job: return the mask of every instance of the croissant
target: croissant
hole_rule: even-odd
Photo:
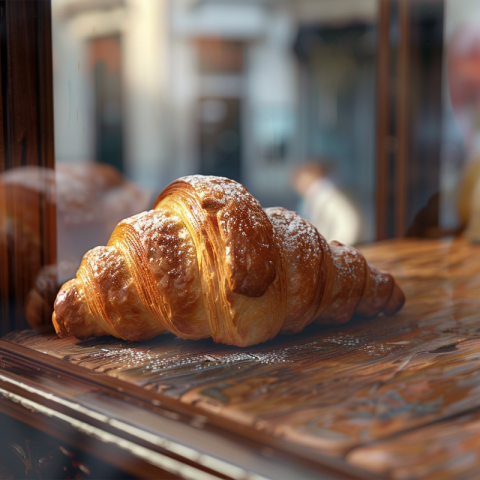
[[[226,178],[196,175],[181,178],[168,186],[159,196],[152,209],[121,221],[114,230],[107,246],[98,247],[86,253],[75,278],[63,285],[55,301],[53,322],[57,335],[81,338],[105,335],[136,341],[148,339],[167,331],[185,339],[198,339],[210,337],[216,342],[240,346],[248,346],[267,341],[279,333],[297,333],[313,321],[322,324],[339,324],[347,322],[354,314],[364,317],[373,317],[382,311],[389,316],[401,308],[405,300],[404,294],[390,274],[378,271],[367,264],[362,254],[355,249],[337,242],[327,243],[314,226],[295,213],[278,207],[263,210],[255,198],[240,184]]]

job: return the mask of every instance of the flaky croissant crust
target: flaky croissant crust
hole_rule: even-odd
[[[311,224],[295,213],[281,208],[262,209],[259,203],[238,183],[221,177],[189,176],[175,181],[160,194],[152,210],[124,220],[117,225],[107,246],[94,248],[85,255],[75,278],[64,284],[56,299],[53,322],[58,335],[85,338],[92,336],[109,335],[130,340],[146,340],[167,330],[180,337],[194,339],[212,337],[215,342],[244,346],[265,342],[279,333],[297,333],[313,321],[323,324],[345,323],[355,314],[365,317],[375,316],[382,311],[389,316],[403,306],[405,298],[392,276],[369,266],[359,251],[336,242],[328,243]]]

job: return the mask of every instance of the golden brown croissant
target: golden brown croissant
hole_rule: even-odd
[[[355,314],[369,318],[382,311],[389,316],[402,307],[405,297],[390,274],[378,271],[368,265],[362,255],[353,248],[334,242],[329,245],[312,225],[295,213],[281,208],[263,209],[242,185],[228,179],[216,177],[190,176],[175,181],[160,194],[153,209],[124,220],[117,225],[106,247],[98,247],[86,253],[75,278],[64,284],[56,299],[53,322],[58,335],[85,338],[92,336],[110,335],[129,340],[142,340],[151,338],[167,330],[184,339],[212,338],[216,342],[244,346],[265,342],[280,333],[296,333],[313,321],[323,324],[345,323]]]

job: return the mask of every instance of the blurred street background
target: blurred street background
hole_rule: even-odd
[[[95,161],[109,163],[155,196],[171,181],[182,175],[197,173],[227,176],[243,183],[264,207],[279,205],[292,209],[301,208],[301,196],[293,190],[291,170],[304,162],[328,164],[330,178],[357,208],[363,227],[361,242],[376,239],[375,208],[377,105],[377,79],[379,2],[370,0],[53,0],[55,140],[57,162]],[[480,1],[448,0],[429,7],[419,15],[422,32],[435,27],[434,37],[424,40],[426,47],[440,41],[440,62],[419,61],[411,67],[420,69],[419,78],[436,78],[440,86],[435,107],[441,114],[441,125],[428,114],[429,104],[416,110],[419,145],[435,136],[440,156],[438,191],[423,189],[426,197],[419,200],[407,223],[413,222],[415,214],[432,194],[439,193],[439,226],[449,229],[458,227],[457,188],[463,167],[480,149],[479,131],[480,91],[480,56],[463,69],[471,77],[466,88],[457,68],[448,75],[448,49],[455,48],[457,57],[466,56],[471,60],[480,46],[476,17],[480,18]],[[394,48],[400,40],[398,9],[394,5],[391,13],[389,39]],[[412,84],[413,102],[422,103],[422,95]],[[461,95],[451,93],[450,83],[460,83]]]

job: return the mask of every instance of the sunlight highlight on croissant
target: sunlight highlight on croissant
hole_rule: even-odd
[[[158,197],[153,210],[125,219],[117,225],[107,246],[100,246],[86,253],[75,278],[63,285],[56,299],[53,323],[59,337],[73,336],[82,339],[94,336],[110,335],[128,340],[139,341],[155,337],[167,330],[181,338],[190,339],[212,338],[215,342],[240,346],[247,346],[265,342],[280,333],[297,333],[313,321],[322,324],[339,324],[347,322],[354,315],[371,317],[383,312],[390,316],[403,306],[405,296],[390,274],[378,271],[369,265],[358,250],[335,242],[327,243],[314,226],[295,213],[278,207],[263,210],[257,200],[240,184],[226,178],[195,175],[179,179],[168,186]]]

